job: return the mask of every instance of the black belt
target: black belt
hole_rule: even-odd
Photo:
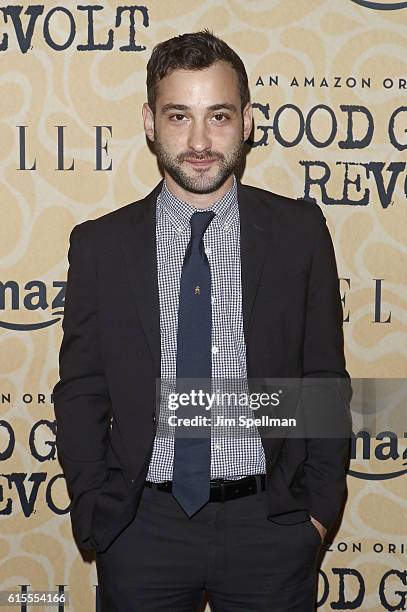
[[[245,477],[237,480],[213,479],[210,482],[210,495],[209,502],[221,502],[253,494],[260,490],[265,490],[266,474],[259,474]],[[145,480],[145,486],[169,493],[172,491],[172,481],[168,481],[157,483]]]

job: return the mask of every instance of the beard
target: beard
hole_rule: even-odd
[[[225,154],[210,149],[200,154],[193,151],[186,151],[174,156],[164,147],[157,133],[155,133],[154,148],[158,163],[172,178],[178,185],[188,192],[198,194],[209,194],[219,189],[238,167],[242,159],[244,150],[244,143],[243,132],[239,141],[231,151]],[[216,160],[218,163],[216,173],[211,176],[210,173],[212,166],[208,169],[193,170],[194,175],[189,175],[183,168],[182,164],[186,159],[207,160]]]

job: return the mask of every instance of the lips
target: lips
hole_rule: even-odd
[[[207,167],[211,165],[216,160],[212,159],[205,159],[201,160],[195,159],[186,159],[185,161],[192,165],[196,167]]]

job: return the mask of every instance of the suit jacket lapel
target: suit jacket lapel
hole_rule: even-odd
[[[156,260],[156,199],[162,188],[162,181],[142,201],[134,205],[134,211],[129,224],[123,227],[123,239],[121,244],[125,259],[132,296],[135,300],[135,305],[153,357],[156,365],[157,377],[160,377],[160,358],[161,348],[158,280]]]
[[[262,205],[245,186],[238,182],[238,197],[240,221],[240,230],[242,298],[244,333],[247,345],[251,321],[251,317],[254,303],[264,264],[266,252],[268,232],[262,209]]]

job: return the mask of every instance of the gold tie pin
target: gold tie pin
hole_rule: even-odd
[[[200,292],[201,290],[199,285],[196,286],[194,291],[195,295],[200,295]]]

